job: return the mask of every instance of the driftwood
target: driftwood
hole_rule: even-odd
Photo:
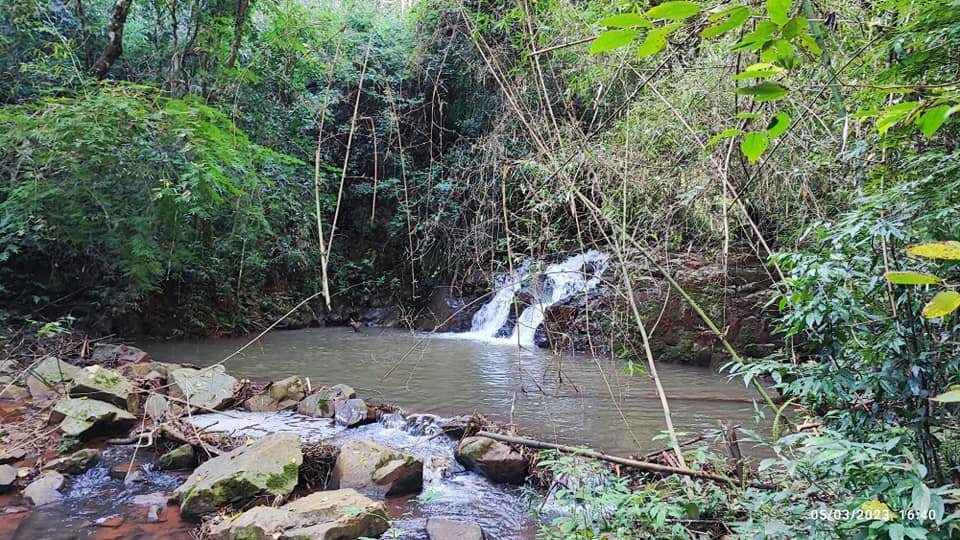
[[[557,450],[562,452],[574,454],[610,462],[650,472],[666,474],[675,474],[717,482],[735,487],[739,484],[733,479],[725,476],[684,468],[668,466],[609,455],[590,449],[550,443],[522,437],[516,437],[503,435],[486,431],[478,431],[476,435],[512,444],[516,444],[532,448]],[[749,486],[761,489],[776,489],[776,486],[759,482],[750,482]]]

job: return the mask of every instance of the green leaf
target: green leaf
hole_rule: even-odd
[[[771,139],[777,138],[785,132],[791,123],[791,117],[787,114],[783,112],[776,114],[767,127],[767,133]]]
[[[710,16],[709,21],[717,21],[704,28],[700,33],[701,37],[708,38],[720,36],[730,31],[743,25],[750,17],[750,11],[747,7],[741,6],[736,6],[721,12]]]
[[[937,293],[923,308],[922,313],[924,317],[929,319],[942,317],[951,313],[960,306],[960,294],[955,291],[950,290]]]
[[[955,390],[951,390],[931,398],[932,400],[944,403],[955,403],[960,402],[960,388]]]
[[[758,63],[750,66],[744,71],[733,76],[732,80],[736,81],[753,78],[767,78],[782,73],[784,69],[769,63]]]
[[[797,16],[790,19],[782,28],[782,36],[787,39],[792,39],[804,33],[809,27],[809,21],[804,17]]]
[[[912,271],[894,272],[891,271],[884,274],[885,278],[892,284],[905,285],[926,285],[937,284],[942,282],[941,278],[933,275]]]
[[[793,45],[788,41],[784,39],[777,39],[766,42],[763,46],[761,52],[761,59],[765,62],[770,63],[777,62],[781,65],[788,68],[792,68],[796,62]]]
[[[627,29],[607,30],[601,34],[594,40],[589,52],[591,54],[595,54],[612,50],[625,46],[632,42],[638,35],[637,30]]]
[[[770,17],[771,21],[780,26],[786,25],[789,20],[788,14],[791,7],[791,0],[766,0],[766,6],[767,12]]]
[[[665,47],[667,42],[666,37],[682,25],[681,23],[673,23],[663,27],[654,29],[649,31],[644,41],[639,48],[637,56],[640,58],[652,55],[658,53]]]
[[[645,13],[646,17],[652,19],[658,19],[681,20],[686,19],[695,15],[700,12],[700,5],[694,2],[682,0],[676,1],[668,1],[653,7]]]
[[[947,105],[942,105],[929,109],[921,115],[917,121],[918,126],[926,138],[931,138],[936,131],[941,127],[951,113],[951,106]]]
[[[751,163],[756,163],[759,158],[766,149],[769,143],[769,136],[764,132],[748,132],[741,143],[741,150]]]
[[[907,247],[907,252],[912,255],[928,258],[937,259],[960,260],[960,242],[954,241],[945,241],[943,242],[934,242],[911,245]]]
[[[756,119],[760,117],[760,113],[749,113],[745,112],[743,113],[738,113],[738,114],[734,116],[739,119],[746,119],[751,120]]]
[[[743,130],[732,128],[724,131],[712,137],[706,146],[706,148],[709,148],[721,140],[737,136],[741,134]]]
[[[880,110],[876,125],[878,131],[882,136],[893,126],[909,117],[919,107],[919,103],[915,101],[908,101],[886,107]]]
[[[800,35],[801,42],[806,49],[813,55],[821,55],[823,51],[819,45],[816,41],[808,32],[804,31]]]
[[[608,17],[600,21],[599,25],[602,26],[622,28],[640,27],[649,28],[653,27],[652,23],[651,23],[641,15],[634,13],[625,13]]]
[[[753,96],[755,101],[760,102],[767,102],[781,99],[788,94],[788,89],[780,84],[772,82],[765,82],[753,86],[735,89],[735,93],[739,95],[746,95]]]
[[[769,21],[762,21],[756,24],[754,31],[747,34],[736,44],[731,48],[735,52],[747,50],[757,50],[763,47],[773,36],[779,29],[777,25]]]

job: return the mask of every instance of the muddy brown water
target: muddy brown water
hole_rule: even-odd
[[[412,413],[430,413],[447,416],[479,412],[499,422],[515,422],[522,434],[556,442],[586,445],[611,453],[625,455],[662,448],[664,442],[652,439],[664,431],[664,419],[652,380],[647,374],[625,374],[622,361],[567,354],[560,356],[541,350],[526,350],[504,342],[463,339],[455,335],[414,334],[408,331],[366,328],[358,333],[349,328],[318,328],[293,331],[272,332],[226,363],[227,371],[235,376],[277,379],[293,375],[308,376],[313,386],[346,383],[356,388],[361,397],[395,404]],[[708,368],[676,365],[658,365],[658,370],[670,402],[675,427],[692,437],[716,430],[720,421],[739,424],[747,428],[756,428],[752,390]],[[248,342],[249,338],[154,342],[140,344],[158,361],[194,363],[203,367],[221,360]]]

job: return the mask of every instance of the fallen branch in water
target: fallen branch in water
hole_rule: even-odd
[[[583,456],[610,462],[646,471],[667,474],[677,474],[727,484],[734,488],[739,484],[733,479],[725,476],[683,468],[673,467],[615,456],[607,455],[591,449],[550,443],[522,437],[507,436],[486,431],[478,431],[476,435],[508,443],[540,449],[549,449]],[[751,482],[747,485],[755,488],[773,490],[778,486],[759,482]]]

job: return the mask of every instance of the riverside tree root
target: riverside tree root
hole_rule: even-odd
[[[516,444],[532,448],[555,450],[610,462],[650,472],[666,474],[677,474],[717,482],[735,487],[739,485],[737,481],[725,476],[684,468],[674,467],[603,454],[595,450],[545,442],[527,438],[503,435],[486,431],[478,431],[476,435],[512,444]],[[750,482],[746,485],[754,488],[770,490],[777,489],[775,485],[759,482]]]

